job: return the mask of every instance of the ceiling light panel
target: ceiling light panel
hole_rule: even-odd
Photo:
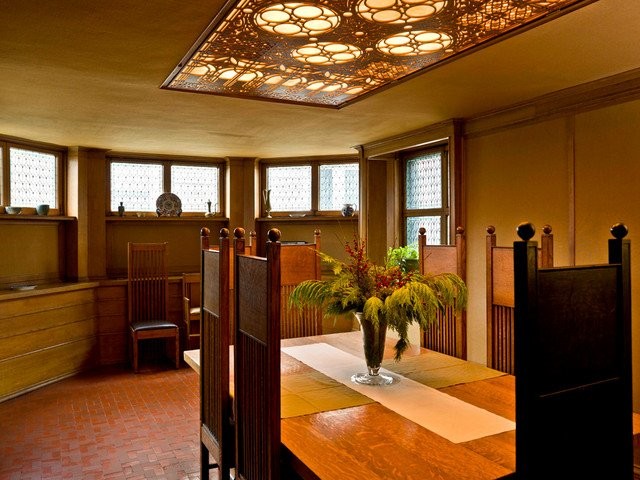
[[[453,56],[554,13],[590,3],[594,0],[328,0],[292,2],[279,2],[271,0],[233,0],[222,9],[226,14],[218,16],[164,83],[162,88],[334,107],[341,107],[365,95]]]

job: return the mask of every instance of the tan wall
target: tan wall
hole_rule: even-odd
[[[553,227],[556,265],[578,264],[607,262],[606,252],[609,227],[615,222],[624,221],[630,229],[630,240],[638,237],[633,233],[640,225],[640,212],[637,207],[639,196],[636,186],[640,173],[640,136],[636,133],[640,121],[640,102],[636,101],[543,121],[528,126],[516,126],[491,133],[474,135],[466,139],[467,246],[468,278],[470,297],[468,316],[468,359],[482,363],[486,361],[485,228],[490,224],[496,226],[498,245],[511,245],[516,238],[515,229],[521,221],[532,221],[539,231],[545,223]],[[640,409],[640,352],[638,324],[640,320],[640,280],[637,273],[640,267],[639,249],[632,245],[632,263],[634,363],[635,411]]]

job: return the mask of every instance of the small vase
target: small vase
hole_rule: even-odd
[[[49,212],[50,206],[47,204],[41,204],[36,207],[36,211],[37,215],[42,216],[47,216]]]
[[[270,189],[264,189],[262,193],[263,194],[264,208],[266,214],[266,218],[272,218],[270,214],[271,209],[270,196]]]
[[[122,203],[121,201],[118,207],[118,214],[121,218],[122,217],[124,216],[125,208],[123,205],[123,201]]]
[[[360,373],[354,374],[350,379],[355,383],[370,385],[389,385],[395,382],[394,377],[379,372],[384,352],[387,326],[386,319],[381,318],[377,326],[370,321],[364,318],[363,312],[355,312],[354,314],[359,322],[363,335],[363,342],[365,357],[368,373]]]
[[[346,217],[350,217],[354,215],[355,209],[353,205],[354,204],[344,204],[342,209],[341,210],[342,215]]]

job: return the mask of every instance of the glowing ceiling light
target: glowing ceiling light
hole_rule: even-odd
[[[450,46],[452,41],[451,37],[447,34],[442,32],[420,31],[410,31],[396,34],[380,40],[376,46],[379,51],[388,55],[397,56],[416,56],[434,53],[444,49]]]
[[[307,3],[280,3],[267,6],[256,14],[254,20],[256,25],[269,33],[293,37],[304,36],[314,36],[324,34],[331,31],[337,27],[340,21],[340,17],[336,12],[325,6]]]
[[[336,65],[354,61],[362,54],[361,50],[353,45],[331,42],[320,42],[318,43],[308,44],[296,49],[292,53],[292,57],[297,60],[307,63],[317,65]]]
[[[424,20],[440,12],[447,4],[448,0],[360,0],[357,5],[357,10],[359,15],[367,21],[385,24],[397,24],[412,23]]]
[[[225,13],[217,16],[190,51],[177,65],[163,84],[163,88],[336,107],[341,107],[370,92],[433,66],[462,52],[467,52],[483,42],[496,39],[536,20],[548,20],[587,4],[594,0],[227,0]]]

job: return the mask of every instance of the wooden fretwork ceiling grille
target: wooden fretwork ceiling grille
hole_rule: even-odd
[[[164,88],[333,107],[341,107],[356,99],[381,87],[544,17],[589,3],[594,0],[324,0],[278,3],[273,0],[232,0],[221,11],[190,51],[163,84]]]

